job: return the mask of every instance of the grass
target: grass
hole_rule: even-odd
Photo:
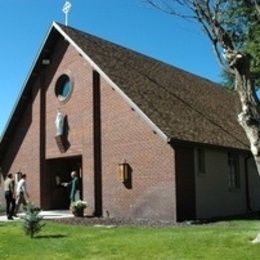
[[[65,225],[48,222],[40,234],[36,235],[34,239],[25,236],[21,227],[21,223],[16,222],[0,223],[0,258],[3,259],[63,259],[158,259],[174,259],[178,260],[187,259],[251,259],[259,259],[260,255],[260,244],[254,245],[250,243],[260,229],[260,225],[259,221],[252,221],[230,221],[220,222],[213,224],[164,228],[143,228],[119,227],[110,229],[85,226],[77,226]]]

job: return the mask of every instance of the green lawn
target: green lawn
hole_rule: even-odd
[[[0,259],[63,259],[170,259],[174,259],[178,260],[183,259],[244,259],[260,259],[260,244],[254,246],[250,242],[260,229],[260,221],[249,220],[247,221],[240,221],[220,222],[213,224],[188,226],[165,228],[141,228],[119,227],[110,229],[85,226],[74,226],[57,224],[48,222],[41,232],[33,240],[25,236],[21,227],[21,223],[14,222],[0,223]]]

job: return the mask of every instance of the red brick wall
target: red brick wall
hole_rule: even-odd
[[[119,95],[105,81],[101,79],[101,113],[102,169],[103,215],[131,217],[147,217],[154,218],[175,219],[175,202],[174,151],[159,136],[155,134]],[[46,108],[46,158],[83,154],[83,183],[84,199],[88,200],[89,207],[88,212],[92,213],[94,209],[93,132],[93,88],[92,84],[93,70],[75,50],[70,46],[65,53],[61,62],[53,77],[46,96],[47,103]],[[61,154],[54,140],[55,132],[54,122],[57,108],[60,108],[62,112],[68,115],[70,148],[65,154]],[[70,101],[61,105],[54,94],[55,82],[61,74],[69,72],[74,80],[74,89]],[[118,166],[125,158],[132,169],[132,188],[128,190],[118,178]]]
[[[175,220],[175,200],[174,153],[173,149],[162,140],[161,137],[154,133],[151,128],[146,125],[143,120],[105,81],[101,82],[101,103],[102,111],[101,115],[102,125],[102,146],[103,208],[103,213],[115,216],[166,219]],[[132,169],[132,188],[128,189],[118,178],[118,164],[123,162],[125,159]]]
[[[5,172],[10,172],[15,173],[19,171],[27,175],[27,188],[30,196],[30,200],[39,205],[40,203],[40,184],[39,180],[40,172],[40,156],[39,145],[40,141],[39,134],[39,128],[40,98],[40,93],[38,90],[39,84],[39,80],[33,85],[32,98],[28,101],[28,105],[26,109],[19,120],[17,125],[16,130],[12,138],[5,155],[5,158],[2,164]]]
[[[50,69],[51,79],[46,94],[46,159],[75,156],[76,155],[82,155],[82,169],[84,174],[83,181],[83,186],[84,198],[87,198],[90,205],[89,210],[92,214],[94,201],[93,159],[93,124],[92,81],[92,69],[76,51],[73,47],[69,46],[57,68],[54,66]],[[69,129],[68,140],[71,145],[65,154],[60,152],[54,138],[56,133],[56,129],[54,123],[58,107],[66,116],[67,114]],[[68,73],[72,78],[74,82],[74,86],[72,94],[69,101],[64,104],[60,103],[54,93],[55,84],[58,78],[64,73]],[[62,49],[58,47],[57,50]]]
[[[54,74],[47,90],[46,97],[46,157],[47,159],[56,157],[77,155],[82,154],[84,144],[91,142],[92,130],[92,71],[90,67],[83,64],[83,58],[77,53],[73,47],[69,47],[66,51],[57,69],[55,68]],[[62,154],[59,150],[55,140],[56,130],[54,122],[55,120],[58,107],[68,118],[69,132],[68,139],[70,146],[66,153]],[[55,85],[58,78],[64,73],[69,74],[74,81],[74,88],[70,100],[63,104],[58,100],[54,93]]]
[[[175,185],[174,150],[160,138],[143,120],[108,83],[101,79],[101,138],[102,144],[101,151],[102,171],[103,215],[130,217],[136,217],[170,219],[176,220],[175,203]],[[94,209],[93,134],[93,68],[70,46],[64,51],[64,40],[57,45],[55,54],[57,58],[52,60],[57,62],[62,55],[62,59],[58,66],[54,63],[48,68],[45,80],[48,83],[46,87],[46,131],[41,133],[46,135],[46,151],[45,155],[46,159],[82,155],[83,171],[83,188],[84,198],[89,204],[88,213],[92,213]],[[10,170],[21,170],[28,173],[28,184],[33,200],[39,202],[39,181],[40,167],[39,134],[40,117],[39,92],[33,102],[32,115],[32,121],[20,147],[15,146],[15,140],[10,146],[10,150],[18,151]],[[56,131],[54,123],[58,107],[68,117],[69,131],[68,139],[70,143],[69,149],[64,153],[60,152],[54,139]],[[74,81],[74,88],[70,100],[64,104],[60,103],[54,93],[55,83],[62,73],[67,73],[71,75]],[[127,188],[118,178],[118,164],[123,162],[125,159],[132,169],[132,188]],[[26,124],[29,112],[25,112],[20,125]]]

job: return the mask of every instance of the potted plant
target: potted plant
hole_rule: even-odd
[[[85,201],[79,200],[77,201],[72,203],[71,207],[72,211],[73,214],[78,217],[83,217],[84,215],[84,210],[87,206],[87,203]]]

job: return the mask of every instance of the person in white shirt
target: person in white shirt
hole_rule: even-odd
[[[16,189],[16,202],[15,215],[19,210],[20,206],[22,203],[25,207],[27,204],[26,197],[29,198],[29,195],[27,191],[26,184],[26,174],[22,174],[21,178],[18,182]]]

